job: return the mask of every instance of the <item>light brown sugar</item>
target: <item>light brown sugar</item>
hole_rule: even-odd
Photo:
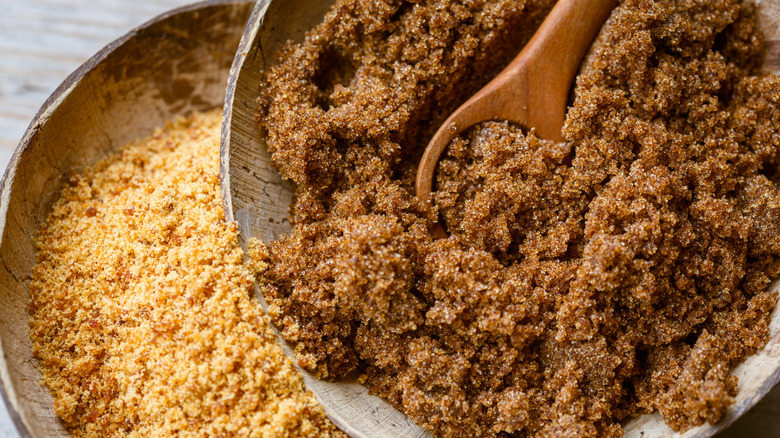
[[[30,325],[35,354],[47,385],[55,399],[55,410],[68,430],[76,437],[314,437],[345,436],[329,422],[313,396],[304,389],[300,374],[283,354],[269,325],[253,295],[254,276],[243,264],[235,224],[225,223],[219,197],[218,167],[220,112],[216,111],[174,121],[149,138],[124,147],[119,155],[108,158],[79,175],[73,175],[38,236],[38,259],[31,284]]]

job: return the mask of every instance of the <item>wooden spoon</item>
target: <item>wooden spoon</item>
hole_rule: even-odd
[[[561,130],[563,126],[569,91],[580,64],[591,43],[616,4],[618,0],[559,0],[530,41],[508,66],[488,84],[457,109],[442,125],[428,144],[418,168],[416,183],[416,196],[422,200],[429,200],[432,187],[432,181],[439,158],[452,139],[468,128],[480,122],[491,120],[506,120],[534,129],[539,137],[555,141],[563,141]]]

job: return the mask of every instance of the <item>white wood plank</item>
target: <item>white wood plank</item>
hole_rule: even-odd
[[[1,149],[12,150],[21,138],[30,121],[48,96],[66,76],[98,50],[134,27],[167,10],[190,3],[186,0],[0,0],[0,158],[7,155]],[[0,166],[5,167],[6,162],[2,161]]]

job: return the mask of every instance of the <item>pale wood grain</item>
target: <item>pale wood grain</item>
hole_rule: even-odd
[[[3,149],[10,150],[16,146],[34,115],[46,99],[63,79],[106,44],[122,35],[127,31],[162,12],[192,2],[185,0],[0,0],[0,157],[4,156]]]

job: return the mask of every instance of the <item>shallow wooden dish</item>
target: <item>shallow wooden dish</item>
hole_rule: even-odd
[[[287,218],[289,206],[293,196],[293,188],[282,180],[269,163],[270,158],[253,116],[258,93],[259,73],[272,60],[283,43],[289,39],[301,40],[305,31],[320,21],[332,0],[259,0],[243,38],[229,80],[223,121],[221,163],[223,205],[228,220],[238,221],[243,245],[249,236],[268,241],[289,232],[291,228]],[[780,380],[780,309],[775,309],[771,328],[771,339],[765,348],[736,368],[733,373],[739,377],[739,392],[736,402],[722,420],[714,426],[704,425],[679,435],[669,428],[657,413],[640,417],[625,424],[626,437],[671,437],[702,438],[709,437],[724,429],[756,403]],[[387,403],[366,393],[366,389],[350,380],[329,383],[320,381],[304,372],[305,381],[322,402],[329,417],[353,437],[415,437],[430,436],[409,421]],[[764,64],[766,70],[780,73],[780,0],[764,0],[760,2],[761,25],[767,41],[767,54]],[[780,289],[776,282],[772,288]]]
[[[211,0],[168,12],[135,29],[107,46],[68,77],[41,108],[16,150],[0,184],[0,259],[0,343],[3,353],[0,359],[0,387],[13,421],[22,437],[68,437],[53,410],[53,400],[48,391],[39,384],[40,376],[32,356],[27,319],[30,274],[35,260],[33,241],[38,226],[47,216],[54,201],[70,175],[117,151],[123,144],[148,134],[176,115],[219,107],[223,102],[225,85],[237,45],[252,8],[252,3],[244,0]]]

